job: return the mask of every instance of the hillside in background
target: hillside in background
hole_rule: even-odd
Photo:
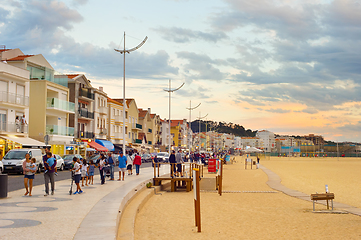
[[[236,136],[249,137],[253,137],[255,136],[257,131],[252,131],[251,129],[247,129],[247,131],[243,126],[236,124],[223,122],[203,121],[196,120],[191,123],[191,128],[193,132],[197,132],[214,131],[220,133],[225,133],[232,134]]]

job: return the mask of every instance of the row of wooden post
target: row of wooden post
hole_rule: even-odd
[[[193,176],[192,168],[196,168],[200,169],[200,176],[203,177],[204,167],[203,169],[203,164],[201,165],[191,162],[192,163],[187,162],[183,164],[182,165],[182,173],[183,177],[186,170],[187,164],[189,164],[189,174],[191,174],[187,177],[192,178]],[[165,165],[170,165],[170,175],[173,176],[174,174],[174,170],[177,166],[178,163],[153,163],[154,174],[154,178],[159,177],[160,177],[160,167],[162,164]]]

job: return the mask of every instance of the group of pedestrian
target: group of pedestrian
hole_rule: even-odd
[[[182,163],[184,163],[184,161],[182,157],[182,152],[180,149],[176,154],[174,150],[173,149],[169,158],[169,163],[170,161],[172,171],[171,173],[171,177],[179,177],[179,176],[183,177],[182,167]]]
[[[83,193],[82,187],[87,186],[94,183],[94,174],[95,168],[99,168],[101,184],[105,184],[105,168],[109,166],[110,176],[110,180],[114,180],[114,173],[115,161],[111,153],[108,153],[107,156],[101,153],[95,164],[92,160],[88,164],[85,159],[81,160],[74,156],[71,170],[72,172],[72,178],[76,184],[77,188],[74,194],[79,194]],[[48,145],[45,149],[45,155],[42,157],[44,169],[45,192],[44,196],[48,196],[49,194],[54,195],[55,187],[55,181],[54,176],[57,175],[57,169],[56,167],[57,161],[54,155],[50,152],[50,148]],[[139,175],[141,163],[141,158],[138,153],[129,152],[128,154],[124,155],[121,151],[118,157],[119,176],[118,181],[124,180],[125,172],[128,171],[128,175],[133,175],[133,165],[136,171],[136,175]],[[32,196],[33,181],[35,177],[35,173],[37,168],[36,163],[36,159],[31,157],[28,152],[25,156],[25,161],[23,162],[24,184],[26,191],[24,195]],[[81,186],[79,185],[81,180]],[[49,182],[50,184],[50,190],[49,187]]]

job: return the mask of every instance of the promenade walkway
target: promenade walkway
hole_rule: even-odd
[[[33,187],[33,197],[23,196],[25,190],[18,190],[9,193],[7,199],[0,199],[0,239],[63,239],[115,239],[116,237],[118,212],[121,205],[125,203],[127,199],[147,182],[151,181],[153,174],[153,167],[141,168],[140,175],[125,176],[125,181],[106,181],[106,184],[102,185],[100,183],[99,177],[96,178],[93,185],[83,187],[84,194],[76,195],[69,195],[71,179],[56,182],[56,189],[55,194],[44,197],[44,185]],[[165,173],[169,172],[169,167],[164,166],[161,172]],[[43,177],[41,174],[35,177]]]

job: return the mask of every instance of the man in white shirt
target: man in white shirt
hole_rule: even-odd
[[[81,164],[79,162],[80,160],[78,158],[74,157],[73,159],[74,165],[73,169],[72,169],[74,173],[74,180],[77,187],[77,189],[75,193],[74,191],[74,195],[76,194],[80,194],[84,191],[82,191],[80,186],[81,172]]]

